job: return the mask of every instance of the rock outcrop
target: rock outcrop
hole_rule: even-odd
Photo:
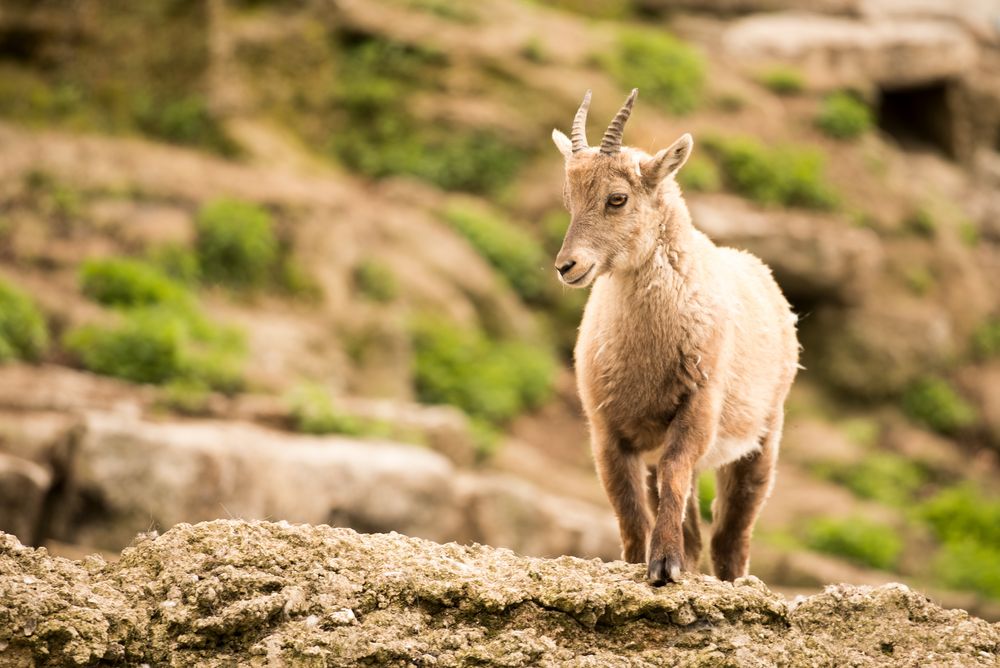
[[[867,587],[832,586],[821,594],[789,604],[751,576],[729,585],[706,576],[688,575],[680,584],[656,589],[643,583],[641,566],[566,558],[551,560],[520,557],[509,551],[481,546],[443,545],[393,534],[363,535],[348,529],[282,523],[219,521],[178,526],[159,537],[141,539],[110,564],[95,556],[78,562],[48,556],[45,551],[24,547],[11,535],[0,538],[0,666],[143,665],[351,666],[355,665],[630,666],[996,665],[1000,648],[1000,628],[959,611],[945,611],[902,585]]]

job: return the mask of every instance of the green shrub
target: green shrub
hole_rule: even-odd
[[[196,379],[181,378],[165,383],[157,403],[162,408],[185,415],[194,416],[203,416],[209,414],[209,405],[211,398],[211,389],[204,381]]]
[[[423,402],[452,404],[462,409],[472,417],[486,420],[496,424],[505,422],[524,411],[538,406],[549,396],[556,364],[550,351],[523,343],[490,340],[477,330],[460,328],[442,319],[425,317],[416,319],[412,326],[414,353],[414,380],[418,396]]]
[[[920,266],[913,266],[906,269],[904,273],[904,279],[908,288],[917,296],[925,296],[934,286],[936,282],[933,274],[926,267]]]
[[[801,72],[797,69],[785,66],[776,66],[759,74],[757,78],[760,83],[773,92],[779,95],[795,95],[802,92],[805,86],[805,80]]]
[[[991,359],[1000,356],[1000,318],[992,318],[979,326],[973,334],[972,346],[975,355],[979,358],[983,360]]]
[[[451,0],[406,0],[406,4],[412,8],[421,10],[444,19],[466,24],[474,24],[479,21],[480,16],[475,5],[455,2]]]
[[[821,477],[845,486],[858,496],[894,506],[904,506],[912,502],[920,488],[928,481],[927,472],[917,464],[903,457],[888,453],[874,453],[855,464],[825,463],[815,467],[815,473]]]
[[[44,317],[29,296],[0,279],[0,362],[16,359],[36,361],[43,355],[48,345],[48,330]]]
[[[987,545],[969,540],[962,540],[944,545],[934,560],[934,572],[938,579],[949,587],[974,591],[996,599],[1000,599],[1000,570],[997,566],[1000,562],[1000,547]]]
[[[537,36],[533,36],[526,41],[521,47],[520,52],[523,57],[530,62],[538,64],[544,63],[549,60],[549,55],[544,43]]]
[[[970,540],[1000,550],[1000,500],[987,497],[972,484],[965,484],[960,486],[948,488],[939,492],[920,506],[919,515],[931,528],[940,541],[947,543],[957,543]]]
[[[443,214],[444,219],[470,242],[474,248],[496,268],[522,297],[529,301],[538,299],[545,289],[547,274],[543,269],[548,264],[543,257],[541,247],[534,238],[511,222],[485,210],[472,208],[465,205],[456,204],[446,208]]]
[[[208,323],[192,310],[162,306],[125,310],[117,322],[109,325],[85,325],[70,330],[64,338],[64,345],[88,370],[134,382],[160,384],[176,380],[200,381],[209,387],[228,392],[239,390],[242,384],[240,368],[243,351],[242,336],[238,331]]]
[[[699,475],[697,488],[698,494],[699,511],[701,518],[707,522],[711,522],[713,518],[712,505],[716,495],[716,481],[715,474],[709,470]]]
[[[273,227],[272,217],[266,210],[254,204],[234,200],[220,199],[203,206],[196,217],[196,249],[202,277],[207,281],[244,289],[261,288],[273,279],[277,264],[279,246]]]
[[[204,99],[196,95],[190,95],[176,99],[155,98],[145,94],[137,96],[133,112],[135,125],[140,132],[154,138],[176,144],[202,147],[227,156],[235,156],[239,152],[236,143],[230,138],[217,118],[210,112]]]
[[[904,412],[911,418],[938,432],[945,434],[954,434],[976,423],[977,417],[974,407],[964,400],[945,380],[935,377],[925,377],[911,384],[903,394],[902,405]]]
[[[289,396],[289,400],[294,428],[298,431],[305,433],[319,435],[336,433],[357,436],[365,432],[364,422],[356,417],[345,414],[336,409],[332,396],[324,387],[313,383],[303,383],[294,388]]]
[[[980,241],[980,231],[976,224],[972,221],[967,219],[963,219],[959,223],[957,228],[959,237],[965,245],[971,248],[977,247]]]
[[[942,545],[934,563],[936,577],[947,586],[975,591],[1000,599],[1000,569],[996,568],[1000,560],[1000,500],[986,496],[972,484],[968,483],[943,490],[918,507],[918,515],[930,528]]]
[[[816,150],[790,146],[766,147],[758,141],[747,137],[707,137],[704,141],[705,146],[716,159],[723,173],[727,186],[744,196],[764,204],[779,204],[817,209],[830,209],[836,207],[837,199],[825,182],[823,155]]]
[[[82,193],[76,188],[64,182],[48,172],[41,170],[31,170],[25,174],[24,183],[32,198],[34,206],[46,217],[66,221],[82,217],[84,209],[84,199]]]
[[[374,301],[383,303],[392,301],[397,297],[399,289],[398,283],[395,275],[389,267],[379,261],[369,258],[364,260],[355,267],[353,274],[354,285],[358,292]]]
[[[721,178],[714,162],[703,157],[695,156],[690,159],[678,173],[677,181],[685,191],[706,192],[713,192],[719,190],[721,186]]]
[[[180,302],[187,297],[185,289],[155,267],[143,262],[126,258],[104,258],[84,261],[80,273],[81,288],[88,297],[104,305],[123,307],[131,307]]]
[[[626,89],[640,88],[640,93],[674,113],[683,114],[691,111],[700,103],[705,77],[704,59],[698,51],[679,40],[663,32],[648,30],[628,29],[621,32],[614,52],[601,60],[607,70]]]
[[[526,152],[510,142],[507,135],[495,130],[455,127],[451,124],[424,121],[411,115],[410,96],[418,91],[439,86],[438,77],[446,60],[442,54],[374,37],[367,36],[345,44],[336,81],[330,96],[330,105],[342,113],[340,129],[331,136],[330,151],[349,167],[374,178],[403,174],[419,177],[446,189],[485,193],[496,192],[511,180],[522,164]]]
[[[817,126],[828,136],[838,139],[853,139],[869,131],[873,124],[873,117],[870,108],[862,101],[850,93],[838,92],[826,98],[816,119]]]
[[[903,220],[902,225],[904,230],[914,235],[930,239],[935,237],[937,233],[937,223],[932,214],[925,207],[920,207],[908,214]]]
[[[814,521],[807,529],[805,538],[808,546],[812,549],[840,556],[859,564],[880,569],[891,569],[895,564],[903,548],[902,541],[891,527],[859,517],[844,519],[821,518]]]
[[[628,15],[632,7],[630,0],[536,0],[540,3],[568,11],[599,19],[623,19]]]
[[[168,276],[184,284],[191,285],[198,283],[201,277],[201,272],[197,255],[192,249],[184,245],[176,243],[171,243],[155,247],[149,251],[147,255],[149,263],[157,267]]]

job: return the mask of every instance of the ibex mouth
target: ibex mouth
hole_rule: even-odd
[[[582,284],[589,277],[593,270],[595,265],[593,265],[578,277],[574,279],[570,280],[564,278],[562,279],[565,284],[571,286],[578,286]]]

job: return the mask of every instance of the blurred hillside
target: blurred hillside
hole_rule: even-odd
[[[57,550],[119,549],[138,531],[218,517],[287,519],[409,533],[438,540],[476,540],[539,555],[617,556],[617,531],[592,469],[569,356],[585,294],[561,290],[550,267],[569,219],[561,207],[562,160],[547,137],[553,127],[567,129],[584,90],[594,89],[593,123],[606,123],[633,85],[641,91],[625,142],[655,151],[687,130],[695,136],[695,155],[679,176],[697,226],[721,243],[749,249],[769,264],[800,316],[804,366],[791,398],[778,484],[758,528],[751,571],[787,592],[814,590],[831,581],[870,584],[902,579],[983,616],[1000,619],[1000,155],[1000,3],[876,0],[549,0],[351,0],[299,2],[256,0],[3,0],[0,17],[0,361],[0,528]],[[709,520],[712,482],[702,483],[702,512]]]

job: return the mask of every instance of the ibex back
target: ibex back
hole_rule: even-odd
[[[625,560],[648,565],[648,580],[655,585],[676,579],[684,567],[696,569],[701,547],[696,482],[700,471],[716,469],[717,496],[713,506],[712,560],[717,577],[728,581],[747,574],[752,527],[771,489],[783,423],[783,405],[798,368],[797,320],[767,267],[751,254],[718,246],[694,227],[675,178],[692,151],[693,139],[687,134],[654,155],[621,145],[622,133],[637,93],[634,89],[597,147],[588,147],[585,130],[590,91],[576,114],[570,138],[556,130],[552,138],[565,158],[564,202],[572,219],[555,264],[562,282],[571,287],[593,286],[574,351],[578,388],[589,423],[597,470],[619,521]],[[657,464],[646,469],[642,455],[658,451]]]

